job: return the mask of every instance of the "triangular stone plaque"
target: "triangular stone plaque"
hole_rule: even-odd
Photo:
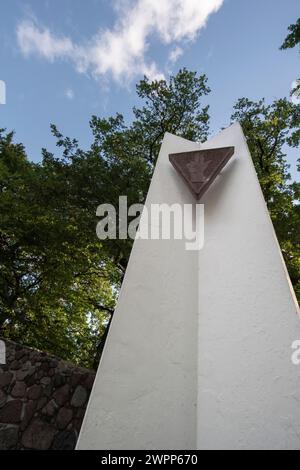
[[[210,149],[188,152],[178,153],[169,155],[169,159],[174,167],[185,180],[194,196],[199,199],[207,190],[234,153],[234,147],[225,147],[223,148]]]

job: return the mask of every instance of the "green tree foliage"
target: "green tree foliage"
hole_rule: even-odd
[[[64,137],[53,124],[52,132],[56,139],[59,153],[58,157],[44,149],[42,163],[36,164],[29,161],[22,145],[14,143],[13,134],[1,130],[0,139],[0,335],[42,349],[78,363],[90,366],[96,362],[100,354],[106,327],[112,316],[116,295],[126,268],[132,244],[130,240],[107,240],[101,243],[96,236],[96,209],[99,204],[110,203],[117,207],[119,195],[127,195],[129,204],[144,201],[161,141],[165,132],[172,132],[189,139],[203,141],[207,138],[209,117],[208,107],[201,104],[202,97],[209,93],[206,77],[184,69],[168,80],[150,82],[146,77],[137,85],[137,93],[143,102],[143,107],[133,109],[133,122],[128,126],[120,114],[105,119],[93,116],[90,123],[93,140],[91,147],[87,151],[83,151],[76,140]]]
[[[142,102],[142,107],[133,109],[133,121],[128,125],[121,114],[106,118],[92,117],[90,124],[92,143],[88,150],[82,150],[76,140],[64,137],[54,125],[50,126],[57,143],[57,156],[43,149],[41,163],[36,164],[29,161],[23,146],[14,142],[14,133],[0,132],[0,335],[41,349],[86,366],[96,365],[100,355],[108,325],[112,318],[117,294],[126,268],[132,245],[131,240],[97,240],[95,228],[97,223],[96,208],[103,203],[110,203],[118,208],[119,195],[127,195],[129,204],[144,202],[164,132],[170,132],[195,141],[206,141],[209,127],[209,108],[201,102],[209,92],[206,77],[183,69],[168,81],[150,81],[145,77],[137,86],[137,93]],[[300,225],[299,184],[291,182],[286,157],[288,146],[299,146],[300,109],[286,100],[278,100],[269,106],[262,100],[256,103],[244,98],[236,104],[232,118],[242,124],[267,203],[272,217],[295,289],[300,297],[300,256],[299,239]]]
[[[114,305],[114,295],[111,272],[113,268],[105,257],[101,244],[91,238],[81,226],[81,212],[72,197],[71,166],[62,161],[46,158],[41,165],[36,165],[28,161],[23,146],[13,143],[13,133],[6,134],[2,131],[0,137],[0,210],[1,214],[0,231],[0,327],[1,335],[45,350],[65,358],[88,365],[102,333],[104,324]]]
[[[286,158],[286,153],[289,146],[299,146],[300,108],[285,99],[278,99],[269,105],[263,100],[255,102],[243,97],[236,104],[232,116],[232,121],[239,121],[242,125],[264,195],[284,256],[290,276],[299,301],[300,299],[300,242],[299,238],[300,230],[300,184],[292,182]]]
[[[288,29],[289,33],[287,37],[285,39],[281,47],[282,50],[286,49],[293,48],[300,44],[300,18],[299,18],[296,23],[289,26]]]
[[[293,48],[297,46],[298,46],[300,53],[300,18],[299,18],[296,23],[289,26],[288,28],[289,34],[288,34],[280,48],[282,50]],[[300,80],[298,79],[296,83],[297,83],[296,87],[292,90],[291,95],[295,94],[296,92],[296,96],[299,96],[300,90]]]

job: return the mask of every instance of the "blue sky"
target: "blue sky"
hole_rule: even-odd
[[[265,96],[269,100],[289,95],[292,82],[299,76],[299,57],[296,50],[280,51],[279,47],[286,35],[288,25],[295,22],[299,15],[299,0],[151,0],[27,0],[2,0],[0,22],[0,78],[6,82],[7,90],[6,106],[0,105],[0,127],[16,130],[17,140],[24,143],[30,159],[40,161],[42,147],[54,150],[54,142],[49,131],[49,124],[54,122],[64,134],[78,138],[82,147],[88,147],[91,138],[88,123],[92,113],[103,117],[120,111],[130,121],[132,105],[136,105],[135,84],[145,72],[154,77],[167,76],[183,66],[207,74],[212,92],[206,100],[210,105],[212,134],[228,124],[233,104],[240,97],[246,96],[255,100]],[[295,164],[298,152],[290,151],[293,176],[296,177]]]

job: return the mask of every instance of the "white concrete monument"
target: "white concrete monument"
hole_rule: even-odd
[[[132,252],[78,442],[78,449],[126,450],[205,449],[300,449],[300,367],[291,362],[292,342],[300,338],[299,312],[290,282],[241,127],[235,124],[204,144],[196,144],[170,134],[165,135],[146,202],[148,209],[152,203],[182,204],[196,203],[194,196],[169,161],[169,154],[209,148],[235,147],[235,153],[201,200],[205,208],[205,241],[202,251],[186,250],[186,240],[136,240]]]

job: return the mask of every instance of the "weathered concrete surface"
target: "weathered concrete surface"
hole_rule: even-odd
[[[237,124],[221,132],[201,148],[235,145],[235,154],[209,192],[202,198],[205,205],[205,247],[199,254],[199,276],[198,280],[199,324],[198,353],[197,447],[207,449],[279,449],[300,448],[300,366],[296,367],[291,361],[291,343],[300,337],[300,324],[296,304],[274,231],[241,127]]]
[[[78,444],[78,449],[170,449],[181,448],[192,449],[196,447],[197,353],[197,252],[186,252],[184,240],[136,240],[132,252],[107,342],[105,347],[93,390],[93,395],[89,405]],[[198,149],[199,145],[166,133],[146,202],[147,208],[152,203],[194,203],[194,199],[186,185],[170,163],[168,157],[169,153]]]
[[[185,251],[185,241],[136,240],[132,253],[108,340],[104,351],[78,443],[78,449],[224,449],[300,448],[300,369],[291,364],[291,343],[300,337],[300,324],[286,271],[254,169],[240,126],[236,124],[201,146],[166,133],[146,203],[186,204],[194,201],[186,185],[168,161],[168,154],[213,147],[235,146],[235,154],[201,201],[205,203],[205,245],[202,251]]]

